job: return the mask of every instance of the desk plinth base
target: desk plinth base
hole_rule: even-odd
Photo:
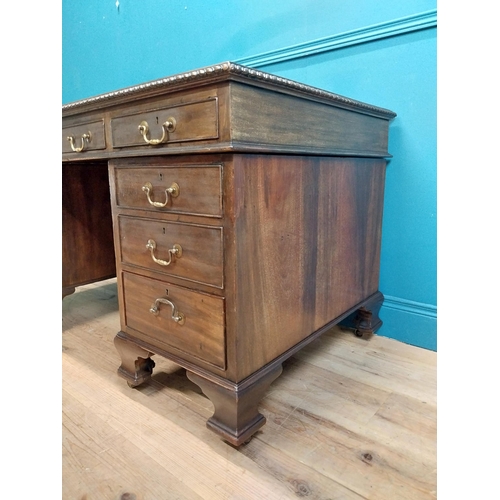
[[[161,350],[157,354],[173,361],[186,369],[187,377],[198,386],[214,405],[214,414],[207,421],[206,426],[227,442],[237,447],[249,441],[254,434],[266,423],[266,419],[258,410],[258,406],[272,382],[282,373],[282,363],[289,357],[336,324],[345,328],[354,329],[357,336],[371,336],[382,324],[378,314],[384,298],[379,291],[352,309],[341,321],[336,320],[317,331],[289,350],[242,381],[237,383],[212,374],[196,372],[193,366]],[[125,379],[130,387],[136,387],[150,379],[155,365],[152,359],[154,347],[129,337],[122,331],[116,335],[114,342],[122,362],[117,373]]]
[[[271,384],[282,372],[281,362],[275,362],[263,368],[238,384],[219,377],[205,377],[188,369],[186,373],[188,378],[199,387],[214,405],[214,413],[207,423],[207,427],[213,431],[226,441],[235,446],[239,446],[246,442],[266,423],[266,419],[258,410],[258,405]],[[150,379],[155,365],[151,357],[154,353],[140,346],[120,332],[115,336],[114,343],[122,362],[118,370],[118,375],[126,380],[128,385],[133,388],[142,384]]]
[[[128,385],[133,388],[138,386],[150,379],[154,368],[155,364],[151,357],[154,353],[142,348],[133,342],[117,334],[114,340],[114,344],[121,358],[122,363],[118,370],[118,374],[127,381]]]
[[[227,382],[222,386],[192,372],[187,371],[187,377],[198,386],[214,405],[215,410],[213,415],[207,422],[207,427],[219,435],[226,441],[235,446],[239,446],[249,440],[266,422],[265,418],[258,410],[258,405],[272,382],[282,373],[282,364],[277,364],[268,369],[264,369],[238,384]]]
[[[382,326],[382,322],[378,315],[384,299],[383,295],[379,292],[377,292],[361,307],[350,314],[339,323],[339,327],[353,330],[356,336],[368,339]]]

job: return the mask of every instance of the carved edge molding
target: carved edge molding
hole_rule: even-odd
[[[396,113],[386,109],[377,107],[304,84],[232,62],[225,62],[192,71],[181,73],[168,77],[133,86],[66,104],[62,106],[62,111],[68,111],[85,106],[99,103],[103,101],[111,101],[118,98],[131,96],[151,90],[164,90],[188,83],[200,83],[204,80],[210,81],[233,77],[241,77],[267,83],[275,87],[296,91],[336,103],[340,105],[355,108],[390,119],[395,117]]]
[[[353,30],[307,42],[263,53],[245,58],[238,59],[234,62],[256,68],[304,57],[308,57],[318,54],[368,42],[376,41],[381,39],[408,33],[437,26],[437,9],[431,10]]]

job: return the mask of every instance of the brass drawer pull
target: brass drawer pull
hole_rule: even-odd
[[[174,118],[170,117],[162,125],[162,137],[159,139],[148,139],[149,130],[149,126],[147,121],[142,121],[138,127],[139,130],[145,142],[150,145],[158,145],[164,143],[168,136],[168,134],[174,131],[176,127],[176,122]]]
[[[73,151],[78,153],[84,151],[86,145],[90,143],[92,138],[92,135],[90,131],[88,133],[84,133],[81,137],[81,147],[76,147],[75,144],[75,139],[73,135],[67,137],[67,140],[70,142],[71,148]]]
[[[157,202],[153,201],[150,196],[153,189],[152,183],[146,182],[142,187],[142,189],[146,194],[149,203],[153,206],[158,208],[162,208],[166,206],[169,201],[169,197],[175,197],[179,196],[180,190],[179,185],[174,182],[169,188],[165,189],[166,199],[165,203]]]
[[[171,306],[172,310],[172,314],[171,316],[174,321],[181,325],[183,325],[185,321],[185,317],[183,313],[179,312],[173,302],[167,299],[163,298],[157,298],[153,304],[151,305],[150,312],[155,315],[159,315],[159,304],[162,303]]]
[[[179,244],[174,244],[172,248],[168,250],[169,254],[169,258],[168,261],[157,258],[154,254],[156,247],[156,243],[154,239],[149,239],[145,247],[150,250],[153,261],[158,264],[163,266],[167,266],[171,264],[173,257],[180,258],[182,255],[182,248]]]

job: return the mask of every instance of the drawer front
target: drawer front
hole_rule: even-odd
[[[197,102],[192,102],[164,108],[158,108],[127,115],[116,117],[111,120],[112,141],[113,147],[118,148],[136,146],[161,147],[171,143],[178,143],[205,140],[215,140],[219,137],[218,124],[218,101],[215,96],[205,100]]]
[[[224,299],[189,290],[160,281],[128,273],[123,273],[123,285],[125,318],[126,326],[138,332],[137,336],[182,358],[182,353],[188,354],[219,368],[225,369],[225,344]],[[172,316],[184,318],[178,322]]]
[[[222,228],[162,221],[123,216],[118,216],[118,221],[122,263],[140,266],[158,272],[221,288],[223,287],[223,251]]]
[[[152,168],[115,168],[116,202],[118,207],[152,210],[158,212],[166,212],[213,216],[222,216],[222,165],[212,166],[179,166]]]
[[[62,128],[62,153],[84,153],[85,151],[102,150],[106,148],[104,128],[104,120],[99,120]]]

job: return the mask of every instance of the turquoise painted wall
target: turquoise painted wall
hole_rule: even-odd
[[[388,164],[384,215],[380,288],[386,298],[380,314],[384,324],[378,334],[435,351],[437,345],[436,220],[436,151],[436,46],[437,24],[436,0],[388,0],[384,2],[335,0],[290,0],[286,2],[199,0],[89,0],[82,2],[62,0],[62,94],[64,103],[170,75],[229,60],[257,68],[395,111],[398,115],[390,127],[389,149],[393,157]]]

